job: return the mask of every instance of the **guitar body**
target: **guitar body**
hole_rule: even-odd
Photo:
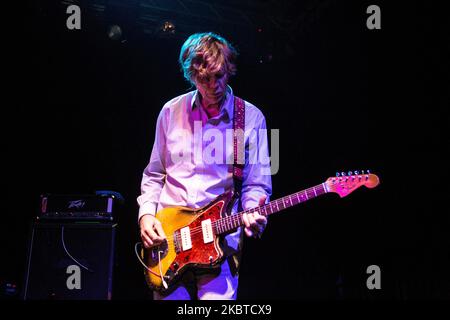
[[[169,207],[157,212],[156,217],[161,223],[167,238],[167,241],[160,245],[147,250],[142,251],[143,258],[147,266],[151,270],[145,270],[146,281],[153,290],[161,291],[165,291],[171,287],[182,275],[187,269],[192,268],[212,269],[218,267],[224,258],[223,251],[220,246],[220,240],[222,236],[217,236],[213,231],[209,240],[205,241],[202,229],[202,222],[213,222],[221,218],[227,214],[233,193],[229,191],[219,196],[213,201],[201,208],[193,209],[185,207]],[[181,231],[185,227],[192,232],[188,245],[182,241],[183,235]],[[169,288],[164,288],[161,276],[163,276]]]

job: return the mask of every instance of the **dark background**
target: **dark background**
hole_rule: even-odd
[[[176,63],[180,48],[189,31],[216,31],[231,41],[240,51],[237,76],[230,82],[235,94],[253,103],[264,112],[269,129],[280,129],[280,170],[273,178],[273,199],[319,184],[338,171],[369,169],[380,177],[381,184],[374,190],[362,188],[343,199],[331,194],[287,210],[272,218],[261,240],[246,239],[240,279],[239,299],[450,299],[450,251],[448,207],[444,199],[448,190],[448,114],[449,101],[448,78],[449,20],[443,9],[431,2],[399,2],[289,1],[210,1],[259,13],[253,25],[244,27],[230,23],[191,22],[191,29],[183,26],[182,16],[173,20],[180,25],[175,35],[168,35],[136,22],[139,11],[134,0],[120,8],[111,0],[105,15],[98,17],[82,2],[82,30],[68,30],[65,25],[67,4],[57,1],[35,1],[25,4],[8,29],[2,115],[2,166],[3,171],[0,282],[17,284],[17,293],[23,289],[29,225],[38,212],[40,195],[46,193],[89,193],[103,189],[119,191],[127,199],[118,215],[117,260],[114,281],[114,299],[145,299],[148,293],[140,266],[134,255],[134,245],[139,239],[136,221],[138,209],[137,202],[142,172],[148,161],[154,137],[156,118],[165,101],[190,90]],[[368,30],[366,9],[372,3],[381,7],[381,30]],[[366,268],[373,263],[381,268],[381,290],[368,290]],[[118,40],[110,39],[105,31],[110,24],[119,24],[124,32]],[[172,17],[168,8],[165,16]]]

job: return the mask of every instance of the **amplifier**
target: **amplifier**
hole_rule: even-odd
[[[114,219],[115,207],[118,201],[122,202],[123,198],[118,193],[112,192],[108,193],[102,193],[75,195],[51,194],[41,195],[41,209],[38,219],[46,219],[50,220],[54,219],[83,220],[107,220],[111,221]]]
[[[114,270],[115,268],[115,238],[117,226],[116,222],[100,221],[93,223],[89,221],[59,221],[34,221],[31,230],[25,279],[22,295],[25,300],[108,300],[112,298]]]

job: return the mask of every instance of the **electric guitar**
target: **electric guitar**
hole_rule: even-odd
[[[220,245],[220,239],[243,225],[242,214],[257,212],[262,215],[267,216],[319,196],[330,192],[337,193],[341,198],[346,196],[361,186],[373,188],[379,184],[379,179],[376,175],[363,171],[360,175],[357,171],[353,174],[339,174],[335,177],[331,177],[321,184],[272,201],[262,206],[247,210],[231,215],[233,192],[227,191],[208,204],[200,208],[194,209],[186,207],[168,207],[156,213],[156,217],[161,223],[167,238],[165,242],[150,249],[143,249],[140,254],[146,266],[145,273],[147,283],[153,290],[164,292],[174,285],[184,272],[189,268],[216,268],[226,258]]]

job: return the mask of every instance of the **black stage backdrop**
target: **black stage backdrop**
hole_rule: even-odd
[[[230,82],[235,94],[253,103],[264,112],[269,129],[280,129],[280,170],[273,178],[273,199],[310,187],[341,171],[369,169],[380,177],[381,184],[374,190],[362,188],[343,199],[331,194],[287,210],[271,218],[262,239],[246,239],[240,279],[239,299],[355,299],[368,300],[391,299],[450,299],[450,248],[448,208],[444,200],[448,190],[448,114],[448,16],[433,2],[378,1],[381,11],[381,30],[369,30],[366,25],[368,2],[327,1],[283,2],[274,10],[293,23],[286,27],[283,23],[270,24],[269,15],[253,33],[237,32],[222,26],[215,28],[199,24],[196,31],[218,31],[240,50],[237,75]],[[180,72],[177,60],[183,36],[147,34],[134,21],[137,10],[112,12],[108,19],[116,20],[124,32],[119,40],[110,39],[105,32],[106,24],[82,12],[82,30],[67,30],[64,2],[37,1],[26,5],[4,31],[7,56],[4,60],[2,118],[2,197],[0,242],[2,255],[0,270],[3,297],[16,297],[23,288],[30,223],[38,212],[40,195],[44,193],[91,193],[97,190],[116,190],[127,199],[119,214],[113,299],[145,299],[148,295],[141,268],[134,255],[134,243],[138,241],[137,202],[142,172],[148,161],[153,141],[157,115],[166,101],[190,89]],[[381,290],[369,290],[366,284],[370,264],[381,267]],[[7,283],[15,284],[17,295],[3,291]],[[256,1],[261,6],[276,5],[271,1]]]

